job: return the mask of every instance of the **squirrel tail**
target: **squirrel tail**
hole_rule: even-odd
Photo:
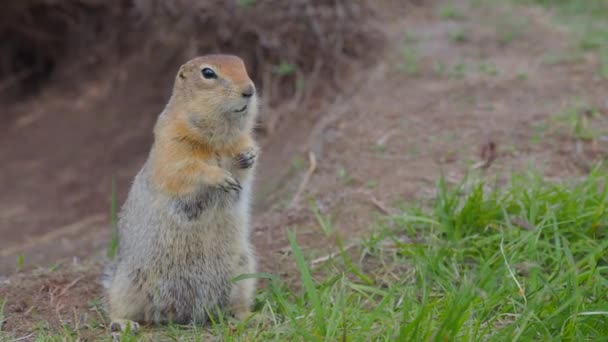
[[[98,280],[104,289],[107,294],[110,288],[114,278],[117,266],[117,262],[112,260],[106,262],[104,267]],[[109,304],[107,295],[104,294],[101,307],[104,312],[109,313]]]
[[[107,262],[104,268],[100,277],[99,281],[104,288],[104,289],[108,290],[110,287],[112,283],[115,273],[117,267],[117,263],[114,261],[111,261]]]

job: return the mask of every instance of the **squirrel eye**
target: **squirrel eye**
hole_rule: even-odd
[[[211,69],[206,67],[201,70],[201,72],[204,78],[208,79],[212,79],[217,78],[217,76],[215,72]]]

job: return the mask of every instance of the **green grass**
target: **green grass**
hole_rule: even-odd
[[[546,65],[569,64],[581,63],[584,62],[584,54],[580,51],[551,51],[546,53],[543,59],[543,63]]]
[[[410,75],[414,75],[418,73],[420,68],[419,63],[419,58],[418,54],[414,48],[405,44],[401,49],[402,58],[402,62],[397,66],[399,70],[406,74]]]
[[[112,235],[108,247],[107,252],[107,256],[111,259],[115,258],[118,248],[118,242],[119,244],[118,235],[118,230],[117,225],[118,221],[117,216],[116,191],[115,181],[113,178],[112,183],[110,202],[110,222],[112,230]]]
[[[375,233],[362,242],[358,251],[349,256],[344,252],[320,271],[325,277],[315,276],[298,245],[294,234],[290,233],[290,242],[303,286],[302,291],[292,291],[275,279],[259,297],[257,323],[245,328],[241,323],[228,330],[222,325],[213,327],[230,334],[222,336],[227,340],[304,340],[311,341],[344,340],[348,341],[393,340],[499,341],[508,340],[598,340],[608,337],[608,207],[607,178],[599,168],[577,184],[547,182],[535,175],[516,175],[509,186],[496,191],[479,182],[467,182],[453,187],[439,181],[437,196],[429,209],[412,209],[395,217],[383,219]],[[373,284],[363,280],[354,270],[363,273]]]
[[[460,62],[456,64],[452,66],[451,66],[448,72],[448,75],[453,78],[462,78],[467,75],[468,70],[468,66],[463,62]]]
[[[298,246],[296,233],[288,232],[293,261],[298,267],[300,290],[290,288],[277,277],[269,274],[252,275],[267,280],[267,287],[259,292],[255,308],[256,315],[246,322],[238,322],[221,316],[210,328],[172,326],[150,330],[142,334],[122,336],[124,341],[156,340],[299,341],[555,341],[607,340],[608,336],[608,179],[605,168],[597,167],[590,175],[579,181],[550,182],[533,173],[513,175],[509,184],[497,189],[489,182],[465,180],[460,184],[450,185],[443,180],[438,181],[436,198],[420,207],[409,207],[394,217],[382,217],[373,232],[354,249],[346,250],[339,239],[336,257],[321,266],[311,267],[306,253]],[[68,340],[77,334],[66,329],[57,336],[39,340]],[[317,220],[325,227],[329,221],[316,212]],[[333,234],[334,228],[324,227],[325,234]]]
[[[452,5],[444,5],[439,7],[437,13],[440,17],[444,19],[455,20],[462,20],[466,18],[466,15],[464,11]]]
[[[280,76],[285,76],[292,75],[294,74],[296,70],[296,66],[294,64],[284,61],[283,61],[274,68],[274,73]]]
[[[1,335],[3,325],[5,320],[4,312],[4,308],[6,303],[6,298],[0,298],[0,333]]]
[[[518,2],[539,4],[555,11],[558,17],[560,24],[565,24],[572,28],[579,36],[579,50],[596,52],[600,60],[599,72],[604,78],[608,78],[608,1],[602,0],[517,0]]]
[[[498,18],[495,27],[497,39],[500,44],[504,46],[508,46],[515,41],[525,34],[525,31],[529,25],[528,21],[524,18],[510,14],[506,14]]]
[[[17,272],[20,272],[22,270],[24,261],[24,256],[23,254],[19,254],[17,258],[16,268]]]
[[[555,116],[555,121],[564,124],[568,130],[570,136],[576,139],[588,141],[593,140],[600,135],[601,132],[594,127],[594,124],[598,124],[598,120],[602,118],[598,110],[584,103],[578,103],[567,106],[562,112]]]
[[[483,63],[480,63],[478,68],[480,73],[490,76],[496,76],[500,74],[500,72],[498,68],[494,65],[490,63],[485,62],[481,62]]]
[[[448,35],[449,40],[454,43],[464,43],[468,41],[469,39],[469,33],[466,29],[462,28],[449,32]]]
[[[537,144],[543,140],[546,136],[552,136],[585,142],[595,142],[602,135],[603,129],[608,122],[603,116],[600,110],[579,99],[573,99],[556,114],[550,117],[550,119],[531,123],[533,134],[529,143]]]
[[[306,164],[307,162],[302,157],[298,156],[297,156],[293,158],[291,164],[291,168],[296,171],[301,171],[306,169]]]

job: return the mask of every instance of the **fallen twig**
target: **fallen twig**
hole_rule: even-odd
[[[62,296],[67,293],[67,291],[73,287],[76,283],[84,278],[84,276],[80,276],[74,280],[61,290],[61,291],[58,296]]]
[[[377,207],[383,213],[387,215],[391,215],[395,213],[393,212],[389,209],[381,202],[377,199],[375,197],[371,196],[369,199],[371,203]]]
[[[376,145],[384,147],[389,138],[398,133],[398,130],[396,129],[392,129],[383,134],[376,142]]]
[[[317,166],[315,153],[309,150],[309,168],[298,188],[298,189],[291,202],[289,206],[290,208],[295,206],[297,204],[302,193],[305,189],[312,175],[315,171]]]
[[[312,266],[322,263],[333,258],[338,255],[342,253],[343,252],[339,250],[318,258],[311,261],[310,264]],[[354,243],[352,243],[344,247],[343,251],[346,251],[356,246],[358,244]]]
[[[31,334],[15,339],[14,339],[9,342],[17,342],[22,341],[28,339],[34,335],[34,333],[31,333]]]

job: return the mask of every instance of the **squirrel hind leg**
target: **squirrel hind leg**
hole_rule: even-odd
[[[140,326],[137,322],[126,319],[113,319],[109,327],[114,341],[122,341],[122,336],[120,335],[127,333],[136,334],[139,332]]]
[[[244,320],[251,316],[251,309],[254,300],[256,285],[256,278],[247,278],[239,281],[233,285],[230,296],[230,310],[233,316],[238,320]],[[240,255],[237,266],[237,276],[241,274],[250,274],[255,272],[255,263],[254,256],[249,252]]]

